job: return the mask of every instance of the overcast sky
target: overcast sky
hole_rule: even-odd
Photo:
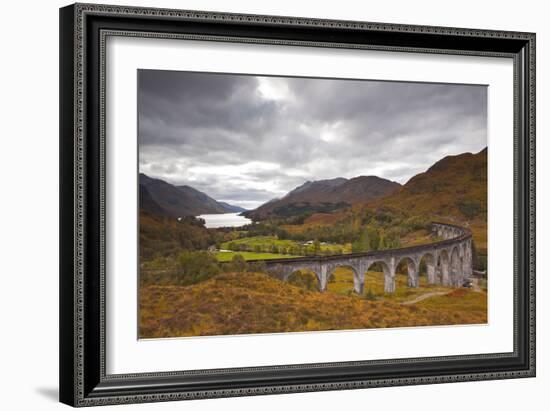
[[[487,91],[486,86],[274,77],[147,70],[140,70],[138,78],[139,167],[141,172],[177,185],[187,184],[206,193],[217,200],[225,201],[248,208],[254,208],[275,197],[279,197],[308,180],[373,175],[404,183],[414,175],[424,171],[443,156],[483,150],[487,143]]]

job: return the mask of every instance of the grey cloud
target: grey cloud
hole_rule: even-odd
[[[487,143],[487,92],[485,86],[397,82],[293,78],[263,78],[254,76],[143,70],[139,74],[138,127],[141,171],[180,184],[190,184],[219,200],[255,203],[262,202],[286,192],[308,180],[374,174],[403,183],[415,174],[425,170],[443,156],[481,150]],[[284,91],[282,98],[264,98],[261,85],[266,80],[276,90]]]

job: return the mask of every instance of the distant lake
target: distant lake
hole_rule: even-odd
[[[253,221],[243,216],[237,215],[240,213],[227,213],[223,214],[205,214],[197,216],[205,220],[205,225],[207,228],[230,227],[237,227],[249,224]]]

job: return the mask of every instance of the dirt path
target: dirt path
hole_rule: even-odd
[[[473,281],[472,284],[472,290],[475,292],[482,292],[482,291],[477,281]]]
[[[424,294],[421,295],[412,300],[407,301],[400,303],[403,305],[412,305],[431,297],[444,295],[448,293],[447,291],[440,291],[438,292],[432,292]]]

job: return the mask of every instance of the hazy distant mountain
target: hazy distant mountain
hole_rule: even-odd
[[[220,201],[218,201],[218,204],[222,205],[228,212],[237,213],[244,212],[248,210],[239,206],[233,205],[232,205],[228,203]]]
[[[225,213],[229,212],[226,208],[207,195],[189,186],[183,186],[177,187],[162,180],[149,177],[140,172],[140,207],[145,211],[159,215],[165,215],[173,217],[180,217],[190,215],[210,214]]]
[[[309,181],[291,191],[282,198],[268,202],[256,209],[243,213],[248,217],[255,219],[263,219],[271,216],[276,217],[286,217],[310,211],[330,211],[360,202],[367,202],[390,194],[402,186],[398,183],[374,176],[360,176],[351,179],[339,178],[325,180]]]

